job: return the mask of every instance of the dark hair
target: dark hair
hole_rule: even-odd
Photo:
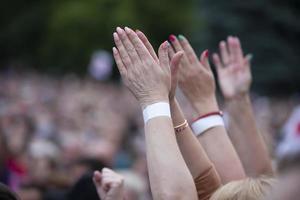
[[[100,200],[99,196],[98,195],[92,179],[93,178],[93,174],[94,173],[90,172],[88,173],[87,173],[80,178],[71,189],[67,195],[67,200]]]
[[[18,196],[13,192],[5,185],[1,183],[0,184],[0,199],[3,200],[20,200]]]

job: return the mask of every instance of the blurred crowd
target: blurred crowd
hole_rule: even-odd
[[[90,78],[80,78],[74,75],[70,75],[57,78],[35,73],[24,73],[20,74],[0,74],[0,181],[8,185],[19,194],[23,200],[61,199],[70,194],[71,188],[85,175],[94,170],[109,167],[115,169],[124,176],[127,195],[133,200],[149,199],[150,197],[145,155],[145,147],[143,131],[143,123],[140,110],[136,101],[127,89],[117,83],[95,81]],[[273,154],[283,126],[297,102],[295,97],[274,98],[252,95],[254,108],[257,122],[268,146],[271,154]],[[185,101],[179,90],[179,100],[189,121],[193,118],[192,110]]]

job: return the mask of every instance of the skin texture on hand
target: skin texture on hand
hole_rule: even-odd
[[[186,38],[181,35],[177,39],[173,34],[169,38],[173,46],[174,50],[170,49],[169,53],[171,58],[174,52],[184,51],[183,59],[182,57],[181,62],[181,66],[179,67],[178,80],[179,86],[194,108],[200,115],[208,113],[208,112],[217,111],[218,109],[217,103],[215,95],[215,83],[212,71],[208,62],[208,50],[204,51],[201,56],[199,61],[194,51]]]
[[[223,94],[226,99],[236,98],[240,95],[243,95],[249,92],[249,90],[252,80],[250,69],[250,63],[251,55],[244,57],[240,43],[238,38],[229,36],[227,42],[221,41],[219,45],[220,52],[220,56],[217,54],[213,54],[213,60],[217,70],[219,81],[220,87]]]
[[[94,173],[93,181],[96,188],[98,194],[101,199],[102,200],[123,200],[124,198],[124,181],[122,176],[107,168],[102,168],[102,172],[96,171]]]
[[[267,149],[256,125],[249,93],[252,77],[250,69],[250,61],[249,56],[244,57],[239,39],[235,37],[228,37],[227,42],[221,41],[219,46],[220,50],[220,57],[217,53],[213,55],[214,64],[216,65],[220,87],[225,99],[225,105],[229,115],[229,136],[237,151],[242,162],[247,175],[256,177],[262,175],[272,175],[272,168],[270,159],[268,154]]]
[[[158,56],[156,56],[154,50],[148,50],[151,46],[144,34],[140,32],[135,33],[131,29],[125,28],[125,31],[121,31],[119,27],[114,35],[115,42],[118,49],[113,49],[116,62],[124,82],[138,100],[143,108],[148,105],[158,101],[164,101],[169,102],[169,95],[171,88],[171,73],[168,52],[169,45],[166,41],[161,45],[158,52]],[[184,161],[177,145],[172,122],[170,117],[156,117],[148,121],[145,125],[146,153],[150,183],[153,199],[158,200],[162,199],[167,200],[179,199],[196,200],[197,198],[196,189],[191,175]],[[125,36],[121,36],[125,33],[133,46],[133,49],[127,42]],[[183,53],[178,53],[173,59],[172,63],[177,56],[181,57]],[[126,55],[125,53],[130,54],[132,58]]]
[[[154,59],[144,45],[135,32],[128,28],[122,29],[118,27],[116,32],[113,35],[115,43],[117,48],[113,47],[113,54],[124,83],[130,90],[139,102],[142,108],[159,101],[164,101],[168,102],[168,96],[171,86],[171,78],[169,64],[168,54],[167,54],[169,45],[168,42],[164,42],[160,47],[158,53],[159,62]]]
[[[175,52],[179,50],[183,50],[185,54],[183,57],[179,71],[179,85],[197,112],[198,116],[201,116],[210,112],[214,112],[219,110],[216,99],[215,92],[215,82],[208,60],[208,55],[207,50],[203,52],[200,58],[200,63],[192,48],[185,37],[179,35],[179,39],[172,35],[168,38],[172,43]],[[215,166],[220,176],[223,183],[244,178],[245,176],[243,168],[238,156],[228,136],[224,127],[214,127],[199,136],[198,139],[205,150],[209,158]],[[172,50],[168,54],[173,55]]]

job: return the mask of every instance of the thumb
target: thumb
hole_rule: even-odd
[[[175,76],[177,76],[177,74],[180,64],[180,62],[184,53],[182,52],[184,51],[180,51],[178,52],[172,57],[170,62],[171,72],[172,77]]]
[[[244,64],[248,67],[250,67],[251,61],[253,57],[253,55],[251,54],[247,54],[245,58],[244,59]]]
[[[102,177],[102,173],[98,171],[96,171],[94,172],[93,181],[96,188],[97,192],[101,199],[104,199],[106,193],[103,189],[101,185]]]

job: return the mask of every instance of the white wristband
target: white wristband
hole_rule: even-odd
[[[193,131],[196,136],[198,136],[202,134],[207,130],[217,126],[224,126],[224,122],[221,116],[219,115],[212,115],[198,120],[194,122],[191,126]]]
[[[149,120],[157,117],[166,116],[171,118],[170,107],[169,103],[163,102],[157,102],[159,103],[155,103],[148,106],[143,110],[143,116],[145,125]]]

